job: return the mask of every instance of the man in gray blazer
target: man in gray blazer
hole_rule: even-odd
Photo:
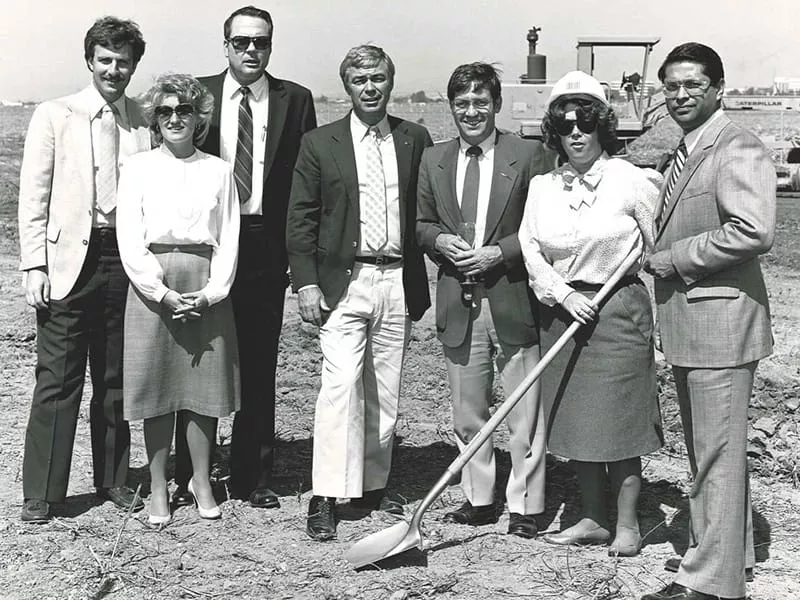
[[[459,448],[463,448],[489,419],[495,363],[507,397],[539,360],[536,301],[528,285],[518,234],[531,177],[549,171],[553,163],[540,142],[527,141],[495,129],[495,116],[502,106],[501,85],[494,67],[483,62],[457,66],[448,81],[447,94],[459,137],[424,151],[418,185],[417,237],[420,245],[439,266],[436,297],[437,333],[443,345],[452,396],[454,427]],[[545,457],[545,429],[537,385],[532,386],[508,418],[512,467],[506,491],[510,515],[508,533],[530,539],[537,535],[535,515],[544,511]],[[444,516],[446,521],[472,525],[496,523],[500,506],[495,501],[495,462],[492,442],[487,442],[463,469],[460,482],[467,501]],[[471,235],[464,232],[462,223],[469,223]]]
[[[720,108],[725,80],[721,59],[713,49],[698,43],[685,43],[670,51],[659,71],[670,114],[685,132],[667,175],[656,212],[655,251],[644,266],[654,277],[663,353],[673,367],[693,481],[689,497],[691,517],[689,547],[679,567],[675,582],[659,591],[643,596],[643,600],[698,600],[745,597],[745,569],[753,566],[751,509],[746,457],[747,411],[757,362],[772,352],[768,299],[758,257],[772,248],[776,208],[776,174],[767,150],[755,136],[732,123]]]
[[[51,519],[51,504],[65,501],[73,446],[88,356],[93,386],[90,415],[94,479],[97,495],[125,508],[141,509],[143,504],[126,485],[129,462],[130,433],[122,414],[122,326],[128,282],[120,261],[115,235],[117,171],[129,155],[151,148],[149,131],[137,105],[124,94],[146,46],[136,23],[105,16],[88,29],[84,43],[86,65],[93,76],[91,84],[76,94],[41,103],[32,116],[25,142],[18,205],[22,269],[25,273],[26,301],[37,310],[37,353],[36,382],[25,441],[23,465],[23,521],[41,523]]]

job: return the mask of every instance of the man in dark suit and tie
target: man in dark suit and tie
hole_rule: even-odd
[[[272,49],[273,22],[269,12],[247,5],[233,12],[224,23],[224,47],[229,69],[215,76],[198,78],[214,95],[215,105],[208,136],[201,149],[231,163],[237,184],[242,215],[237,274],[231,292],[239,346],[241,385],[241,408],[234,418],[230,455],[230,489],[232,497],[246,499],[253,507],[274,508],[279,506],[278,496],[270,489],[275,447],[275,377],[285,293],[288,282],[285,238],[287,210],[293,169],[303,133],[317,126],[311,91],[290,81],[278,79],[266,72]],[[173,497],[174,505],[189,502],[185,489],[191,472],[185,444],[177,448],[176,480],[178,489]]]
[[[320,343],[323,356],[322,379],[315,415],[312,485],[314,493],[309,505],[307,532],[315,540],[330,540],[336,533],[335,498],[351,498],[351,505],[369,510],[376,509],[402,514],[402,508],[386,496],[399,396],[401,368],[412,321],[420,318],[430,304],[425,266],[414,235],[418,167],[423,149],[433,143],[424,127],[387,115],[386,108],[394,82],[394,66],[389,56],[379,47],[367,45],[351,48],[341,64],[339,73],[353,106],[352,112],[342,119],[304,135],[293,181],[287,229],[288,250],[293,284],[303,320],[320,326]]]
[[[540,142],[527,141],[495,129],[495,115],[502,107],[501,86],[496,70],[489,64],[475,63],[457,66],[448,83],[448,100],[460,137],[425,151],[419,171],[417,234],[420,246],[440,265],[436,296],[437,334],[443,345],[452,395],[454,427],[459,448],[465,447],[489,418],[495,362],[507,397],[539,361],[536,302],[528,285],[518,234],[531,177],[549,171],[553,164]],[[528,539],[538,534],[534,515],[544,511],[545,457],[545,431],[537,384],[533,385],[509,416],[511,467],[506,493],[510,515],[508,532]],[[461,484],[467,502],[444,516],[447,521],[478,526],[498,521],[498,509],[494,496],[496,470],[492,442],[486,442],[462,471]]]
[[[20,178],[19,217],[21,268],[25,272],[26,300],[37,312],[37,352],[36,383],[26,435],[23,468],[24,503],[21,520],[40,523],[51,519],[51,504],[63,502],[67,491],[72,452],[88,357],[93,388],[89,413],[96,494],[124,508],[142,509],[143,504],[126,485],[129,463],[130,437],[128,423],[123,419],[122,362],[123,319],[128,283],[120,259],[115,235],[117,172],[128,156],[150,148],[149,130],[137,104],[124,94],[146,46],[135,22],[105,16],[88,29],[84,42],[86,64],[93,77],[90,85],[76,94],[41,103],[32,116],[26,139]]]
[[[690,495],[690,542],[674,582],[660,591],[645,595],[642,600],[707,600],[719,598],[744,599],[746,569],[753,566],[752,519],[747,469],[747,411],[758,361],[771,353],[772,345],[768,299],[758,257],[772,248],[776,211],[776,173],[768,152],[756,136],[732,123],[721,108],[725,77],[721,59],[713,49],[699,43],[685,43],[670,51],[659,71],[670,114],[685,133],[669,169],[656,211],[655,251],[644,266],[654,277],[662,347],[667,361],[672,364],[693,480]]]

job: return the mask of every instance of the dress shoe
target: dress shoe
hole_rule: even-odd
[[[509,514],[509,519],[508,534],[515,535],[523,538],[530,539],[535,538],[538,532],[537,524],[534,515],[525,515],[513,512]]]
[[[569,529],[559,533],[546,535],[543,538],[545,542],[556,545],[600,545],[608,543],[611,534],[603,527],[598,526],[593,529],[581,534],[572,533]]]
[[[638,528],[627,527],[622,525],[617,525],[615,537],[608,550],[608,555],[612,557],[632,557],[638,555],[641,549],[642,539]]]
[[[669,572],[677,573],[679,569],[681,561],[681,557],[674,557],[666,560],[664,565],[664,569]],[[745,579],[747,583],[753,582],[754,578],[754,569],[751,567],[747,567],[745,570]]]
[[[479,506],[473,506],[468,500],[458,508],[445,514],[443,518],[444,522],[456,523],[477,526],[496,523],[498,519],[497,509],[494,504]]]
[[[313,539],[317,541],[324,541],[333,539],[336,535],[335,498],[329,498],[318,496],[313,496],[309,503],[309,508],[306,529],[307,534]]]
[[[719,596],[707,594],[687,588],[677,583],[672,583],[658,591],[642,596],[640,600],[719,600]],[[744,600],[744,596],[739,598],[733,598],[728,600]]]
[[[50,504],[46,501],[42,499],[26,499],[23,504],[20,517],[23,522],[38,524],[49,522],[52,518],[50,510]]]
[[[167,514],[165,515],[155,513],[153,503],[155,493],[151,493],[148,520],[150,525],[158,527],[168,524],[172,519],[167,493],[165,489],[164,493],[167,509]]]
[[[170,503],[172,508],[175,509],[186,506],[190,506],[194,504],[194,498],[189,492],[187,488],[183,486],[180,486],[173,492]]]
[[[386,493],[385,488],[364,492],[362,498],[352,498],[348,504],[352,507],[359,509],[379,511],[394,515],[402,516],[404,513],[403,505],[396,501],[390,499]]]
[[[250,505],[257,508],[280,508],[280,503],[277,494],[267,487],[258,487],[249,494],[248,499]]]
[[[191,495],[194,503],[201,518],[211,520],[221,518],[221,510],[216,504],[212,507],[202,507],[199,503],[198,499],[194,491],[193,482],[191,479],[187,486],[188,491]]]
[[[132,507],[132,511],[136,512],[144,508],[144,503],[141,497],[137,496],[134,490],[126,486],[118,486],[120,487],[102,488],[96,488],[96,495],[100,498],[111,501],[117,506],[122,509],[127,510]]]

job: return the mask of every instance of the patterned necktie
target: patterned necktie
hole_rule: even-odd
[[[377,251],[387,243],[387,215],[385,181],[381,154],[378,139],[379,133],[377,127],[370,127],[365,141],[366,165],[366,193],[368,200],[363,208],[365,215],[365,240],[368,247],[373,251]]]
[[[117,155],[118,141],[118,133],[115,109],[106,103],[101,110],[100,119],[99,136],[97,140],[95,163],[97,170],[96,184],[97,206],[103,214],[108,214],[116,207],[116,196],[118,161]]]
[[[668,210],[671,199],[672,192],[684,166],[688,153],[684,140],[682,139],[676,151],[669,179],[666,187],[662,209],[657,221],[657,226],[660,226]]]
[[[239,107],[238,116],[238,133],[234,167],[234,175],[238,190],[240,203],[245,203],[250,199],[252,190],[253,146],[253,124],[252,113],[249,101],[250,88],[243,87],[239,89],[242,96]]]
[[[482,149],[478,146],[470,146],[466,151],[468,159],[462,192],[461,207],[461,212],[463,221],[469,223],[476,223],[477,217],[477,212],[478,196],[480,180],[479,158],[482,153]]]

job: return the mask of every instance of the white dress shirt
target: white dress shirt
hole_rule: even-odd
[[[204,244],[212,247],[209,279],[202,291],[212,305],[227,297],[236,272],[240,220],[238,196],[231,166],[220,159],[198,150],[191,157],[178,159],[164,146],[131,157],[122,171],[118,189],[118,216],[117,237],[123,266],[133,285],[150,301],[160,302],[169,289],[163,282],[163,269],[149,248],[150,244],[166,244],[183,245]]]
[[[718,108],[710,118],[699,127],[685,134],[683,140],[687,150],[687,158],[696,147],[699,140],[702,135],[712,123],[724,114],[723,108]]]
[[[486,223],[489,204],[494,167],[494,150],[496,138],[494,131],[489,137],[479,144],[482,154],[477,158],[480,176],[475,228],[475,239],[474,248],[481,248],[484,243]],[[456,172],[456,193],[459,206],[461,208],[464,183],[467,165],[470,159],[465,152],[472,146],[462,138],[459,138],[459,148]]]
[[[645,171],[622,159],[610,158],[604,153],[582,177],[568,163],[547,174],[535,176],[531,181],[519,234],[524,261],[529,274],[529,283],[540,301],[549,306],[560,304],[573,289],[568,283],[578,281],[591,284],[604,284],[631,252],[653,247],[653,215],[659,192],[657,180],[661,176],[652,169]],[[634,274],[640,269],[641,261],[629,270],[628,274]]]
[[[116,117],[118,136],[117,168],[122,167],[128,157],[139,152],[135,136],[131,129],[127,112],[126,99],[124,94],[112,104],[116,112]],[[91,120],[91,134],[93,151],[98,145],[98,140],[101,133],[101,117],[103,107],[108,104],[93,85],[89,85],[84,91],[87,107]],[[92,227],[116,227],[116,210],[106,213],[100,210],[94,197]],[[98,185],[96,181],[100,166],[94,163],[95,180],[95,196]]]
[[[380,249],[379,254],[389,256],[402,256],[402,238],[400,220],[399,180],[396,153],[392,134],[389,126],[388,117],[384,117],[376,126],[379,132],[378,141],[383,168],[387,207],[387,242],[384,247]],[[370,201],[365,178],[362,174],[366,173],[367,167],[367,145],[372,143],[368,138],[369,126],[356,117],[355,112],[351,112],[350,125],[359,182],[359,202],[361,206]],[[366,245],[364,211],[361,211],[359,248],[357,254],[362,256],[376,254]]]
[[[250,90],[249,104],[252,112],[253,130],[253,162],[251,194],[250,199],[241,205],[240,212],[244,215],[261,215],[263,202],[268,202],[269,198],[264,198],[264,168],[266,147],[268,118],[268,102],[269,90],[266,75],[262,75],[257,81],[247,86]],[[238,139],[239,108],[242,96],[240,90],[242,85],[236,81],[228,70],[224,78],[221,102],[220,123],[220,157],[233,166],[234,166]]]

